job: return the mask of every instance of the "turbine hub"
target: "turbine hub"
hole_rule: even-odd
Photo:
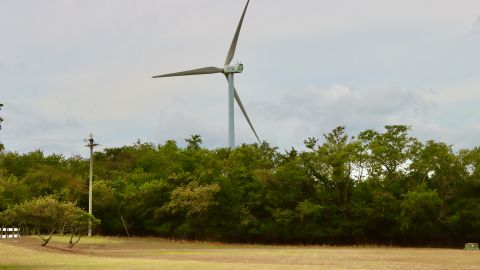
[[[243,64],[239,63],[239,64],[227,66],[224,67],[224,72],[225,74],[236,73],[242,73],[243,71]]]

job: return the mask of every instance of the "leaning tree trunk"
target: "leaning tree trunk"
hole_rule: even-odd
[[[41,234],[39,229],[37,227],[37,236],[43,240],[42,246],[47,246],[47,245],[51,239],[55,230],[56,229],[52,229],[49,234],[48,237],[43,237]]]
[[[71,231],[71,233],[69,243],[69,248],[73,248],[73,246],[77,244],[80,240],[82,236],[80,232],[78,235],[78,237],[74,242],[73,239],[75,235],[75,227],[73,227]]]

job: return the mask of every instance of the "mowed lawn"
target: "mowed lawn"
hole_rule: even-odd
[[[380,269],[480,269],[480,251],[465,251],[461,249],[398,248],[384,247],[335,247],[293,246],[237,245],[171,241],[153,238],[123,238],[101,237],[83,238],[79,244],[72,249],[67,248],[68,238],[58,236],[53,238],[48,247],[41,247],[39,238],[32,237],[23,237],[18,240],[0,240],[0,269],[190,269],[194,270],[211,269]]]

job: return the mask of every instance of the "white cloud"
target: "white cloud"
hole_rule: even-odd
[[[411,91],[394,91],[383,89],[356,90],[341,84],[336,84],[328,88],[321,88],[310,86],[301,91],[296,91],[276,99],[271,103],[264,104],[259,108],[266,110],[256,114],[273,116],[260,124],[268,126],[267,130],[289,132],[289,136],[285,136],[280,140],[276,141],[277,133],[270,133],[269,137],[277,143],[288,147],[288,142],[296,140],[296,146],[306,138],[312,136],[319,137],[340,125],[345,125],[352,134],[368,128],[379,128],[387,124],[408,124],[420,114],[427,110],[431,105],[419,95]]]
[[[263,131],[267,131],[267,137],[276,144],[288,148],[292,143],[297,147],[301,147],[303,139],[312,136],[321,138],[323,133],[327,133],[337,126],[345,124],[350,135],[355,135],[359,132],[370,128],[380,130],[386,125],[397,124],[403,124],[412,126],[413,130],[412,134],[424,141],[432,139],[445,142],[454,145],[456,149],[477,145],[476,138],[480,135],[477,120],[480,114],[476,108],[480,97],[477,90],[480,86],[480,81],[462,85],[452,85],[438,91],[424,90],[382,89],[357,89],[338,84],[325,88],[310,86],[301,91],[294,91],[263,104],[255,103],[253,108],[257,115],[265,116],[259,124]]]
[[[480,4],[477,0],[335,1],[304,0],[294,1],[263,0],[252,2],[246,18],[235,60],[243,60],[246,68],[236,81],[242,99],[261,138],[285,148],[301,145],[306,136],[320,136],[338,125],[346,125],[350,133],[394,123],[410,124],[422,138],[432,138],[467,147],[477,144],[473,136],[478,134],[476,105],[479,100],[478,65],[480,59],[478,38],[465,37],[476,20],[475,31],[480,31],[478,15]],[[198,0],[94,1],[0,1],[0,100],[6,105],[2,111],[5,121],[0,138],[25,137],[68,139],[84,138],[91,131],[107,146],[122,145],[140,139],[159,143],[170,137],[180,142],[193,133],[201,133],[207,146],[215,147],[226,144],[226,83],[220,76],[191,77],[154,80],[149,76],[198,67],[222,64],[245,1]],[[252,142],[256,141],[239,111],[236,111],[237,142]],[[50,143],[41,146],[51,152],[77,153],[83,150],[83,143],[55,145]],[[32,150],[40,145],[35,142],[5,142],[9,149],[21,151]]]

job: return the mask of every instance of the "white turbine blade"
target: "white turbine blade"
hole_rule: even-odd
[[[231,62],[234,56],[238,40],[241,28],[243,23],[244,17],[246,13],[250,0],[248,0],[242,15],[233,39],[225,62],[225,66],[229,65]]]
[[[206,68],[202,68],[185,71],[174,73],[167,74],[155,76],[151,78],[158,78],[169,77],[182,76],[199,75],[208,74],[219,73],[223,73],[224,70],[222,68],[212,67],[204,67]]]
[[[261,141],[258,136],[253,126],[245,109],[237,92],[235,88],[234,95],[235,99],[237,102],[243,114],[247,121],[255,136],[259,143],[261,143]]]

